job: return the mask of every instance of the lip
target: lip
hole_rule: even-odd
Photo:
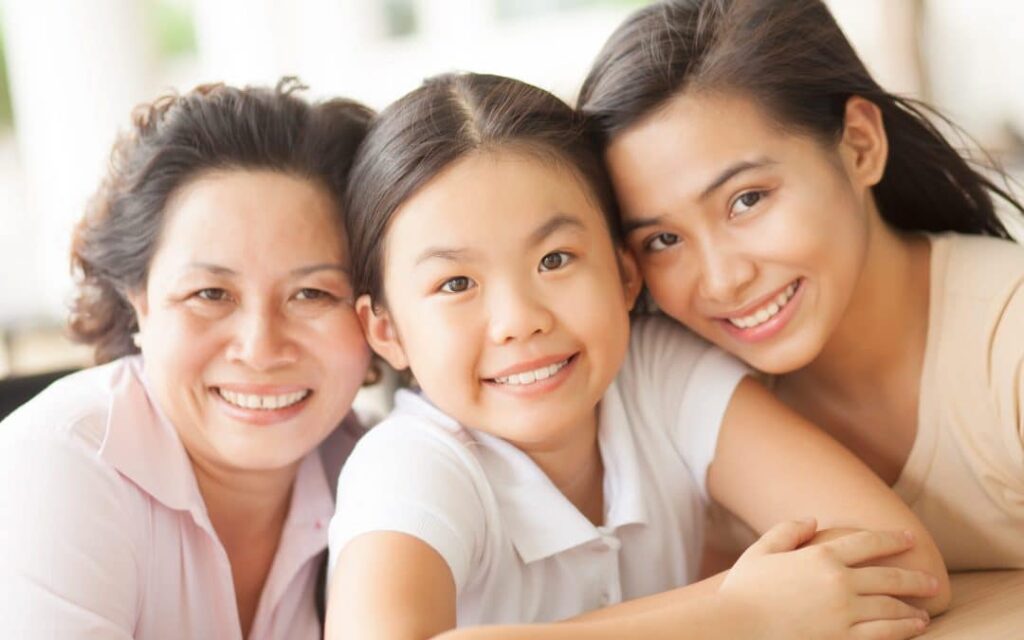
[[[256,426],[269,426],[285,422],[294,418],[304,410],[316,392],[308,387],[300,385],[238,384],[225,384],[208,387],[208,393],[220,411],[234,420]],[[230,403],[221,396],[218,389],[225,389],[236,393],[258,395],[281,395],[308,390],[307,396],[298,402],[287,407],[276,409],[247,409]]]
[[[576,353],[569,352],[521,362],[486,377],[485,379],[489,381],[499,378],[530,371],[564,361],[574,357]]]
[[[742,312],[716,319],[730,336],[744,342],[760,342],[771,338],[777,335],[784,329],[795,314],[803,296],[804,288],[804,279],[800,277],[797,281],[797,288],[794,294],[782,309],[772,318],[756,327],[744,328],[737,327],[730,322],[729,318],[743,317],[760,308],[785,289],[785,287],[778,290],[775,294],[765,297],[759,304],[751,305]]]
[[[506,394],[522,398],[539,396],[550,392],[562,385],[574,372],[579,352],[565,356],[560,356],[556,359],[546,358],[517,365],[494,377],[500,377],[531,370],[548,365],[568,360],[567,364],[551,377],[526,385],[509,385],[496,382],[493,378],[485,379],[481,382],[487,387]]]
[[[724,320],[741,318],[750,315],[765,306],[776,298],[779,294],[784,292],[791,284],[797,283],[799,287],[803,280],[802,277],[789,282],[775,290],[775,291],[764,296],[758,300],[738,310],[719,315],[719,318]]]

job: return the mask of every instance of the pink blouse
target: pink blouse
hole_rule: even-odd
[[[188,458],[176,432],[151,401],[142,378],[142,360],[136,355],[74,374],[58,381],[0,424],[0,638],[34,638],[173,639],[190,638],[242,639],[229,560],[212,526]],[[282,536],[249,635],[249,639],[320,638],[322,634],[315,603],[315,590],[334,504],[332,482],[360,432],[354,419],[347,423],[301,462]]]

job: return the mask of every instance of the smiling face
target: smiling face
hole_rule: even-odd
[[[160,241],[152,261],[145,289],[131,297],[140,325],[141,348],[151,390],[195,462],[223,469],[259,470],[281,468],[294,464],[315,447],[343,420],[364,378],[370,355],[355,313],[347,271],[346,243],[328,194],[308,181],[273,172],[230,171],[207,174],[181,188],[169,202]]]
[[[870,187],[879,180],[884,162],[884,132],[881,144],[869,121],[872,107],[862,99],[848,111],[848,125],[837,151],[812,138],[782,130],[750,101],[729,95],[690,93],[680,96],[615,139],[605,154],[620,201],[629,247],[637,259],[649,290],[661,309],[691,329],[763,371],[785,374],[807,365],[819,355],[851,304],[864,266],[872,221]]]
[[[399,369],[408,365],[426,394],[437,406],[463,424],[504,438],[528,452],[555,446],[596,425],[595,408],[623,361],[629,335],[629,310],[639,281],[631,262],[621,268],[604,218],[574,173],[554,163],[519,154],[501,151],[473,154],[448,167],[398,209],[387,230],[384,265],[384,287],[387,308],[374,312],[366,295],[356,303],[373,347]]]

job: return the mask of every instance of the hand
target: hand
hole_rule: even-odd
[[[782,523],[769,530],[742,555],[727,576],[719,590],[721,596],[738,604],[743,611],[752,611],[751,624],[757,638],[783,638],[879,640],[903,640],[922,633],[928,622],[928,614],[901,601],[899,597],[925,597],[935,594],[939,582],[923,572],[890,567],[860,566],[869,562],[901,553],[914,546],[913,536],[908,532],[861,531],[818,545],[797,549],[815,535],[816,525],[813,520]]]

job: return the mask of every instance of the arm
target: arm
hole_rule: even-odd
[[[737,387],[723,420],[713,462],[708,473],[708,488],[711,495],[758,531],[763,532],[777,522],[813,515],[826,528],[912,531],[918,542],[911,550],[880,563],[926,572],[940,580],[937,594],[913,603],[933,614],[942,612],[948,605],[950,594],[948,577],[942,558],[929,533],[904,503],[853,454],[784,405],[758,383],[748,377]]]
[[[136,561],[123,509],[120,480],[89,451],[75,442],[42,437],[16,438],[0,438],[0,553],[4,558],[0,566],[0,637],[22,638],[131,639],[134,627],[138,594]]]

